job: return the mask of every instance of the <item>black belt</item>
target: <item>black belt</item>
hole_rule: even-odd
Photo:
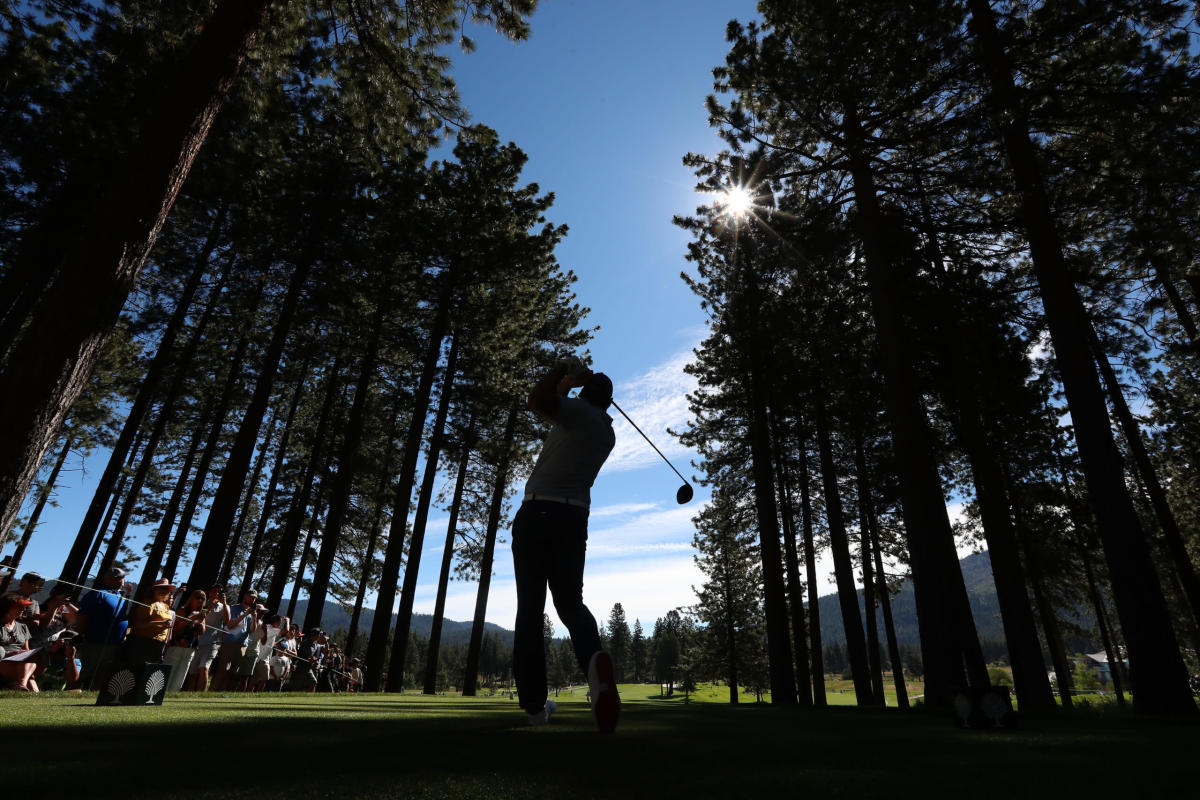
[[[537,500],[561,503],[587,509],[590,505],[585,501],[578,499],[540,493],[526,493],[523,498],[524,502]]]

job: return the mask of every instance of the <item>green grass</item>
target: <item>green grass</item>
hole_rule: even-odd
[[[179,695],[159,707],[94,707],[94,695],[0,695],[0,725],[12,745],[5,760],[5,795],[36,792],[59,796],[132,797],[448,798],[469,797],[743,797],[776,792],[788,797],[926,797],[945,794],[1003,798],[1103,792],[1190,796],[1195,786],[1194,758],[1200,743],[1200,724],[1142,719],[1110,712],[1021,719],[1017,730],[967,731],[936,715],[834,707],[818,711],[745,703],[734,708],[706,695],[704,686],[685,705],[681,694],[660,700],[655,686],[625,686],[621,727],[614,737],[595,734],[582,690],[559,695],[560,708],[549,727],[529,728],[515,702],[503,697],[396,695]]]

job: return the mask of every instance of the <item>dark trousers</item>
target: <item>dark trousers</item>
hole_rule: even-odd
[[[512,549],[518,601],[514,645],[514,671],[521,707],[530,713],[536,713],[544,707],[547,696],[545,645],[543,635],[543,619],[548,584],[558,617],[568,629],[578,663],[585,674],[591,657],[601,646],[596,621],[582,599],[583,576],[586,550],[588,509],[550,501],[531,501],[521,504],[512,527]]]

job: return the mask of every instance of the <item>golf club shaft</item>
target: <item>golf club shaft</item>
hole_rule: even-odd
[[[686,478],[681,474],[649,438],[617,404],[613,399],[612,404],[621,414],[650,445],[655,451],[681,479],[686,484],[690,485]]]

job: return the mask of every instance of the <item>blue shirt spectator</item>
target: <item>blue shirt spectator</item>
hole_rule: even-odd
[[[107,581],[103,588],[94,590],[85,595],[79,605],[78,615],[83,618],[78,626],[82,628],[85,641],[92,644],[118,644],[123,640],[129,623],[130,606],[128,600],[117,592],[121,584],[120,578]]]

